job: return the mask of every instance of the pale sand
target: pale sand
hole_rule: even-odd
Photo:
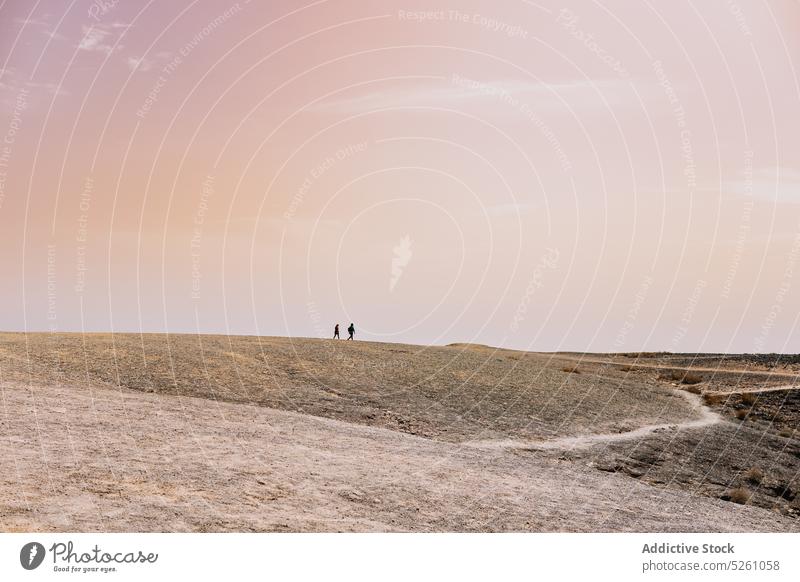
[[[0,528],[4,531],[503,531],[798,531],[797,522],[763,510],[645,485],[625,477],[554,459],[441,442],[393,431],[256,406],[101,388],[89,389],[64,386],[32,386],[3,383],[2,447],[0,453]]]

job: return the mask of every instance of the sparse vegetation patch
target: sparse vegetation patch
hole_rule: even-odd
[[[752,496],[751,492],[747,488],[743,487],[739,487],[734,489],[728,494],[729,500],[734,503],[741,504],[747,504],[750,500]]]
[[[746,471],[743,477],[748,481],[755,484],[760,484],[764,478],[764,472],[760,468],[756,467],[752,467]]]

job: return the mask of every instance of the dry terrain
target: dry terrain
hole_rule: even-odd
[[[800,433],[800,390],[793,388],[797,365],[792,357],[656,354],[536,354],[465,344],[439,347],[289,338],[107,334],[0,334],[0,531],[800,531]]]

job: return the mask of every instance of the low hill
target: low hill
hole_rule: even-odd
[[[708,365],[692,367],[697,357],[527,353],[467,344],[438,347],[293,338],[113,334],[24,334],[0,333],[0,439],[0,531],[800,531],[800,444],[796,432],[800,401],[789,377],[767,370],[749,371],[750,360],[726,357],[721,374]]]
[[[469,346],[431,347],[386,343],[354,342],[298,338],[107,334],[0,334],[0,371],[7,378],[40,383],[60,382],[76,385],[101,385],[161,394],[201,397],[230,402],[249,403],[387,428],[446,441],[498,438],[539,439],[557,436],[628,430],[647,424],[682,421],[693,414],[690,406],[672,390],[656,383],[595,374],[581,374],[575,365],[548,356]]]

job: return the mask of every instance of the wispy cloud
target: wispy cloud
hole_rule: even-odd
[[[131,25],[115,22],[115,23],[88,25],[82,25],[82,32],[83,36],[77,47],[79,50],[100,52],[108,54],[116,50],[121,50],[123,45],[115,43],[119,36]]]
[[[54,40],[58,40],[60,41],[67,40],[67,37],[55,31],[44,30],[43,33],[44,35],[49,37]]]
[[[105,52],[109,52],[113,49],[111,45],[105,44],[105,40],[109,35],[109,33],[98,28],[84,26],[83,28],[84,36],[77,47],[81,50],[92,51],[98,50]]]
[[[21,18],[17,17],[12,20],[16,23],[25,26],[46,26],[50,23],[43,19],[29,18]]]
[[[0,69],[0,104],[4,110],[14,105],[17,95],[23,90],[32,90],[51,94],[61,96],[69,95],[69,92],[59,87],[55,82],[41,82],[31,80],[17,70],[10,68]]]
[[[483,82],[454,75],[450,78],[422,83],[409,87],[399,87],[321,102],[314,109],[342,113],[350,113],[406,106],[460,107],[468,104],[505,102],[513,108],[527,107],[546,108],[563,108],[582,109],[612,106],[634,98],[633,94],[626,90],[629,84],[623,80],[572,81],[557,83],[548,83],[529,80],[502,80]]]
[[[15,73],[14,69],[10,68],[0,68],[0,90],[7,90],[12,88],[12,83],[15,78]]]
[[[772,199],[778,202],[785,202],[800,203],[800,170],[792,168],[774,166],[761,168],[754,170],[751,177],[740,180],[728,181],[725,185],[727,191],[742,195],[749,195]]]
[[[516,203],[503,203],[486,206],[484,210],[487,213],[491,216],[498,217],[513,217],[531,212],[537,210],[541,207],[541,204],[525,202],[518,202]]]
[[[41,19],[33,18],[14,18],[13,22],[21,25],[24,27],[31,27],[38,31],[42,34],[54,40],[66,40],[67,37],[51,29],[51,26],[46,17]]]
[[[152,60],[141,57],[137,58],[128,56],[126,60],[128,67],[133,71],[149,71],[152,67],[154,63]]]

